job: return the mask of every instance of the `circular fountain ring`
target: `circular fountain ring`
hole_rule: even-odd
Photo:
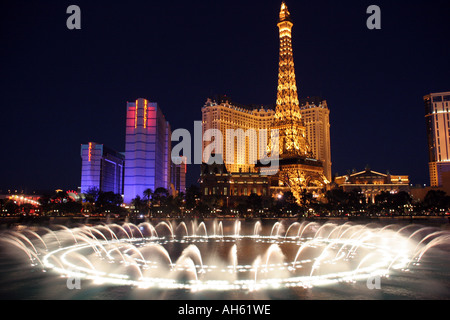
[[[411,249],[408,240],[397,233],[383,234],[369,231],[361,234],[338,238],[314,236],[310,237],[272,235],[268,236],[255,235],[207,236],[176,236],[161,237],[153,235],[149,237],[103,238],[91,237],[89,241],[63,246],[46,254],[42,260],[43,266],[63,276],[91,280],[96,284],[134,286],[140,288],[203,290],[257,290],[296,287],[311,287],[346,282],[353,282],[375,276],[388,276],[392,269],[402,269],[407,267],[411,261]],[[242,248],[261,247],[265,250],[255,250],[254,256],[249,255],[244,263],[237,257]],[[228,252],[225,258],[203,260],[214,254],[211,249],[217,250],[217,246]],[[316,254],[306,257],[304,252],[308,251]],[[282,251],[287,249],[291,251],[289,255]]]

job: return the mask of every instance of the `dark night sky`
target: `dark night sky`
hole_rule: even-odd
[[[75,189],[79,186],[81,165],[80,144],[95,140],[123,152],[125,143],[125,118],[126,102],[141,97],[158,103],[172,127],[192,129],[194,120],[201,120],[201,109],[207,97],[213,94],[228,94],[237,103],[274,105],[276,97],[278,58],[278,31],[276,24],[281,1],[179,1],[121,1],[7,0],[0,3],[1,136],[0,189]],[[368,164],[376,171],[410,175],[412,183],[428,183],[427,154],[423,100],[424,94],[450,90],[450,4],[448,0],[372,1],[310,1],[286,0],[294,22],[293,37],[294,60],[300,97],[320,95],[327,99],[330,110],[333,173],[344,174],[350,169],[362,170]],[[66,25],[66,7],[76,3],[81,9],[81,30],[67,30]],[[366,9],[371,3],[381,7],[381,30],[367,30],[366,25]],[[195,182],[198,176],[198,166],[189,166],[188,184]]]

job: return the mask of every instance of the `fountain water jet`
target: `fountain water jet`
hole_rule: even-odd
[[[363,279],[373,274],[389,274],[390,270],[400,268],[408,263],[421,260],[424,254],[433,247],[450,242],[450,234],[446,232],[436,232],[429,234],[411,227],[372,227],[360,225],[308,222],[296,222],[286,225],[287,231],[283,232],[285,219],[263,227],[261,221],[251,222],[242,228],[240,220],[228,221],[224,229],[223,221],[213,220],[212,232],[208,233],[206,221],[199,224],[191,220],[192,234],[188,234],[188,221],[176,224],[163,221],[157,224],[159,232],[169,230],[169,237],[159,237],[154,227],[148,221],[141,224],[84,226],[68,229],[62,227],[54,232],[43,227],[37,231],[45,245],[30,232],[9,232],[6,243],[14,248],[24,251],[33,263],[40,260],[43,268],[54,273],[67,274],[68,270],[74,268],[79,276],[106,284],[130,285],[145,288],[187,289],[192,291],[205,290],[256,290],[297,287],[312,287],[316,285],[335,284],[347,279]],[[67,236],[69,230],[74,241]],[[296,241],[285,241],[289,237]],[[87,261],[91,263],[86,269]],[[63,241],[53,241],[57,238]]]
[[[262,228],[261,221],[257,220],[255,224],[253,230],[253,235],[254,237],[258,237],[260,234],[262,230]]]

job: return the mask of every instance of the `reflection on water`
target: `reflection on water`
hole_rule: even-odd
[[[450,299],[450,233],[440,226],[392,224],[356,224],[347,222],[327,223],[282,220],[278,221],[229,221],[207,220],[203,222],[193,221],[165,221],[117,224],[81,225],[74,228],[58,225],[23,227],[2,231],[0,245],[0,298],[5,299],[206,299],[392,299]],[[76,276],[80,277],[81,289],[68,289],[67,281]],[[379,276],[379,289],[368,289],[367,278]]]

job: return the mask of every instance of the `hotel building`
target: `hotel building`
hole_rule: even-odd
[[[90,188],[95,188],[103,192],[113,192],[117,194],[123,194],[123,180],[124,164],[125,158],[124,154],[120,153],[105,146],[94,142],[90,142],[87,144],[82,144],[81,147],[82,169],[81,174],[81,193],[86,193]]]
[[[212,129],[216,129],[220,130],[223,136],[223,158],[228,172],[255,172],[254,166],[250,161],[249,155],[252,150],[258,150],[261,145],[259,138],[259,130],[266,129],[269,135],[275,111],[267,108],[254,108],[243,106],[238,106],[228,101],[221,101],[218,103],[208,98],[202,110],[202,130],[204,135],[207,130]],[[306,133],[314,158],[323,162],[324,174],[328,181],[332,181],[331,164],[330,129],[329,113],[330,114],[326,100],[316,97],[300,99],[300,113],[306,129]],[[249,129],[255,129],[256,135],[252,137],[246,137],[245,148],[240,148],[236,137],[233,145],[227,145],[227,129],[242,129],[244,132]],[[226,163],[226,156],[233,151],[233,163]],[[203,141],[202,150],[211,142]],[[209,159],[203,159],[203,162],[207,163]]]
[[[170,171],[171,167],[170,155],[171,147],[171,131],[170,127],[157,103],[151,102],[145,99],[139,99],[134,102],[127,102],[126,125],[126,145],[125,150],[126,160],[125,164],[124,193],[124,202],[128,204],[138,195],[142,197],[144,190],[149,188],[153,190],[162,187],[169,190],[171,177]]]
[[[345,192],[350,192],[356,189],[357,190],[363,193],[366,198],[368,203],[375,203],[375,197],[383,192],[396,193],[403,191],[405,192],[409,192],[409,177],[406,175],[399,175],[385,174],[374,171],[367,167],[364,171],[356,172],[342,176],[335,177],[334,183]]]
[[[313,154],[315,159],[322,161],[323,164],[324,174],[328,181],[332,181],[331,162],[330,130],[330,124],[329,117],[330,111],[328,108],[326,100],[317,97],[300,99],[300,114],[306,128],[306,137],[307,137]]]
[[[430,185],[433,186],[442,186],[442,177],[444,172],[450,172],[450,114],[449,110],[450,104],[450,92],[442,92],[438,93],[431,93],[425,96],[424,97],[426,126],[428,142],[429,156],[429,163]]]
[[[223,204],[228,206],[233,204],[242,197],[248,197],[253,193],[259,196],[267,198],[271,196],[270,189],[270,178],[267,176],[261,175],[257,172],[229,172],[224,163],[210,163],[212,164],[202,163],[201,167],[200,180],[201,198],[204,199],[211,197],[222,200]],[[217,155],[218,159],[222,156]]]
[[[213,150],[217,154],[222,154],[222,158],[228,172],[254,172],[254,161],[258,160],[258,148],[265,148],[267,145],[267,141],[260,141],[260,131],[263,129],[267,130],[267,139],[269,139],[271,125],[275,111],[263,108],[255,108],[239,105],[223,99],[216,101],[208,98],[202,110],[202,133],[205,138],[205,132],[210,129],[216,129],[220,131],[222,135],[222,150]],[[248,134],[241,141],[237,136],[228,136],[232,129],[234,134],[239,129]],[[202,141],[202,152],[212,142],[206,141]],[[203,162],[208,164],[209,158],[203,157]],[[233,141],[232,143],[226,142]]]

